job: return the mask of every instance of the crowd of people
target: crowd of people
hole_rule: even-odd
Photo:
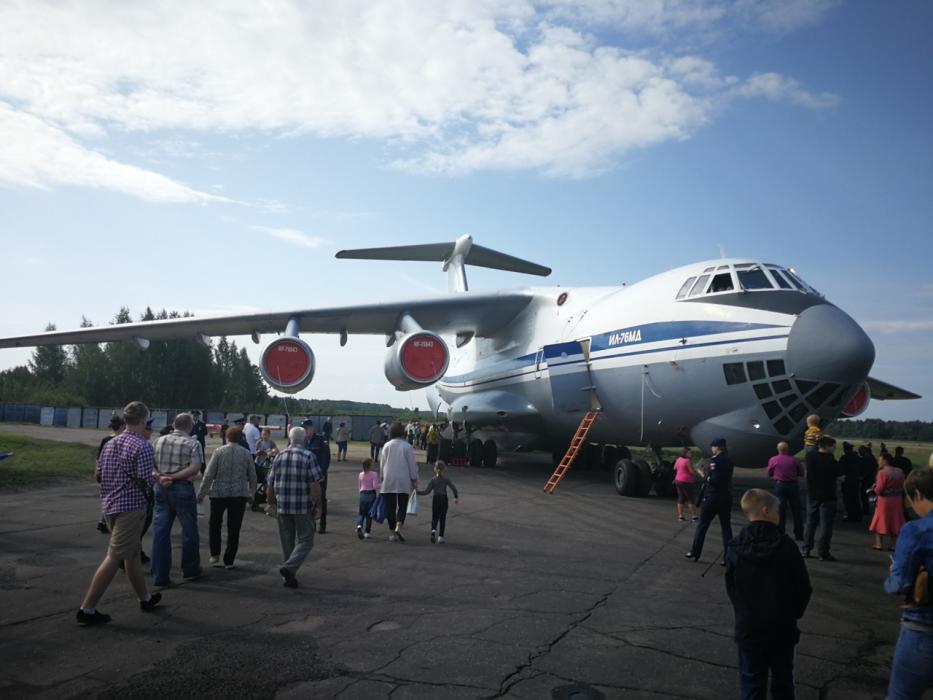
[[[803,616],[812,592],[805,561],[815,549],[820,562],[837,561],[830,548],[840,494],[844,502],[845,521],[857,523],[871,513],[869,528],[875,537],[872,549],[892,551],[885,591],[903,597],[902,625],[894,655],[888,698],[920,698],[933,684],[933,595],[928,573],[933,568],[933,454],[928,467],[915,469],[900,446],[891,454],[883,442],[876,461],[870,442],[857,448],[846,442],[840,460],[835,457],[836,441],[821,432],[819,416],[809,416],[803,462],[793,455],[787,442],[777,444],[777,454],[769,460],[766,473],[774,482],[774,492],[753,488],[743,494],[740,505],[750,523],[733,539],[731,520],[733,467],[724,438],[713,439],[706,466],[694,465],[686,448],[674,465],[678,520],[685,520],[684,505],[689,505],[696,526],[692,546],[685,556],[698,563],[709,526],[718,517],[721,528],[726,589],[735,611],[735,636],[742,698],[766,698],[769,686],[774,698],[794,698],[794,651],[800,637],[797,621]],[[802,517],[801,481],[807,486],[806,519]],[[786,534],[788,511],[793,521],[793,540]],[[696,484],[703,484],[697,495]]]
[[[345,461],[350,433],[345,422],[339,422],[336,433],[328,420],[319,435],[312,419],[287,428],[287,444],[281,451],[257,415],[242,416],[222,430],[222,443],[205,462],[207,429],[198,412],[179,413],[152,445],[152,423],[147,406],[133,401],[124,408],[122,416],[113,415],[110,424],[111,433],[100,442],[96,471],[101,497],[101,517],[97,528],[110,535],[108,552],[94,576],[76,616],[85,626],[109,622],[110,617],[95,608],[117,570],[123,569],[138,596],[142,610],[150,611],[161,601],[161,592],[149,593],[141,565],[150,564],[149,573],[156,588],[172,586],[172,530],[177,519],[181,532],[181,575],[187,581],[202,577],[198,507],[209,498],[209,565],[233,569],[236,565],[240,532],[247,505],[261,497],[267,513],[276,519],[283,559],[278,571],[286,588],[297,588],[297,572],[313,548],[314,536],[327,532],[327,487],[330,456],[329,438],[336,437],[338,461]],[[433,494],[431,542],[444,543],[449,487],[458,499],[456,488],[444,475],[444,464],[435,465],[435,476],[423,491],[418,492],[418,467],[412,443],[417,433],[396,422],[386,426],[385,441],[379,444],[377,473],[371,459],[365,460],[359,477],[360,503],[357,531],[361,539],[370,538],[375,506],[385,513],[390,541],[405,542],[402,529],[410,507],[409,496]],[[151,524],[153,528],[151,558],[142,549],[142,539]],[[194,480],[199,473],[202,477],[196,490]]]
[[[915,469],[900,447],[891,454],[883,443],[876,461],[870,443],[857,448],[844,442],[841,458],[835,459],[836,441],[820,431],[818,415],[809,417],[802,462],[783,441],[765,468],[774,490],[748,489],[739,503],[750,523],[732,537],[733,464],[724,438],[711,440],[709,460],[695,465],[685,448],[674,465],[678,520],[684,521],[688,513],[696,525],[688,559],[699,563],[709,526],[719,520],[723,548],[718,563],[725,568],[726,591],[733,604],[742,698],[775,697],[794,697],[794,650],[800,639],[798,624],[813,594],[805,561],[815,552],[820,562],[836,562],[831,545],[840,494],[846,521],[856,523],[871,514],[869,529],[876,537],[872,549],[893,551],[884,590],[905,597],[902,625],[895,652],[889,690],[889,698],[918,698],[933,681],[933,602],[927,573],[933,565],[933,454],[929,467]],[[96,472],[101,494],[101,527],[111,535],[107,553],[94,575],[76,617],[84,625],[107,623],[111,618],[95,608],[118,570],[123,569],[143,611],[151,611],[161,601],[161,592],[149,592],[141,564],[150,563],[150,574],[157,589],[171,585],[172,560],[171,533],[176,518],[181,527],[181,574],[188,581],[202,576],[197,505],[210,498],[209,565],[234,569],[245,508],[262,492],[268,513],[277,523],[283,563],[277,570],[285,587],[298,588],[298,571],[314,547],[314,535],[326,533],[327,484],[333,428],[328,420],[319,436],[312,420],[287,429],[288,444],[281,451],[255,415],[239,419],[225,431],[223,446],[214,451],[207,465],[198,414],[180,413],[153,446],[148,408],[134,401],[111,424],[111,434],[101,442]],[[417,496],[432,495],[431,543],[444,544],[450,491],[458,504],[459,493],[432,448],[443,435],[438,426],[379,422],[370,429],[371,458],[363,460],[357,479],[359,498],[355,530],[360,540],[371,539],[373,522],[387,521],[389,542],[405,542],[404,524]],[[435,476],[421,489],[414,447],[427,448]],[[341,422],[337,428],[338,460],[346,460],[347,426]],[[153,524],[151,559],[142,551],[142,537]],[[268,472],[257,476],[258,459],[268,464]],[[806,483],[806,516],[802,504],[802,483]],[[785,533],[792,518],[793,539]],[[197,492],[193,479],[203,472]]]

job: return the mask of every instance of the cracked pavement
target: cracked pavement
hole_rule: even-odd
[[[103,628],[80,628],[73,614],[106,547],[106,537],[96,533],[97,501],[94,483],[61,484],[46,488],[0,493],[0,691],[4,698],[140,697],[415,698],[570,698],[574,688],[588,689],[590,698],[725,698],[738,696],[731,609],[717,565],[701,576],[719,550],[718,523],[711,527],[705,560],[698,566],[682,558],[692,536],[691,524],[677,522],[672,500],[619,498],[605,473],[572,471],[553,497],[541,493],[549,473],[540,455],[506,456],[497,470],[450,468],[463,499],[449,510],[447,545],[429,544],[430,500],[421,498],[421,512],[406,522],[406,543],[389,543],[385,526],[375,526],[373,540],[359,541],[355,535],[356,476],[363,445],[351,443],[351,462],[331,464],[328,534],[316,536],[314,550],[299,574],[299,589],[284,589],[276,572],[280,564],[275,523],[260,513],[246,512],[236,570],[206,569],[207,577],[166,588],[162,605],[152,614],[141,613],[127,583],[118,575],[99,607],[114,619]],[[839,522],[833,542],[838,563],[807,562],[815,590],[797,653],[798,698],[883,698],[898,627],[898,602],[881,591],[888,556],[871,550],[866,529]],[[763,483],[757,472],[737,469],[737,483],[746,486]],[[201,518],[202,564],[207,562],[207,518]],[[734,525],[745,522],[736,509]]]

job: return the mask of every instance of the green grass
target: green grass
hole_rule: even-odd
[[[14,452],[13,456],[0,461],[0,489],[44,484],[62,479],[72,479],[93,480],[96,460],[96,447],[76,443],[69,443],[39,439],[18,434],[2,432],[0,436],[0,452]]]

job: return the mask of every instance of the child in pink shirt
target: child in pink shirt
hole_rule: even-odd
[[[372,469],[373,460],[368,458],[362,461],[362,470],[358,477],[359,489],[359,507],[356,530],[359,540],[370,538],[372,522],[370,511],[376,499],[378,490],[381,484],[378,473]]]

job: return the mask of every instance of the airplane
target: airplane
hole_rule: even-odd
[[[262,334],[280,333],[262,349],[259,371],[266,382],[279,392],[294,393],[310,385],[316,368],[313,350],[300,333],[338,334],[343,347],[352,333],[386,335],[385,378],[400,391],[426,389],[432,411],[467,429],[469,462],[495,467],[500,451],[545,449],[562,456],[587,411],[598,412],[587,439],[586,459],[612,470],[615,487],[622,495],[646,495],[653,486],[660,495],[668,491],[672,467],[662,458],[662,447],[706,446],[716,437],[726,438],[733,461],[744,466],[763,466],[781,439],[800,449],[807,416],[816,412],[824,422],[862,414],[871,400],[905,400],[920,396],[868,376],[876,355],[872,341],[860,326],[789,267],[742,258],[703,261],[663,272],[631,285],[599,287],[529,287],[490,292],[468,291],[467,265],[548,277],[549,268],[475,244],[468,234],[452,242],[347,250],[335,254],[340,259],[440,262],[448,277],[448,293],[434,298],[332,308],[150,321],[0,339],[0,348],[123,341],[147,348],[151,340],[194,338],[209,346],[211,336],[248,335],[258,344]],[[633,459],[628,446],[643,446],[644,458]]]

